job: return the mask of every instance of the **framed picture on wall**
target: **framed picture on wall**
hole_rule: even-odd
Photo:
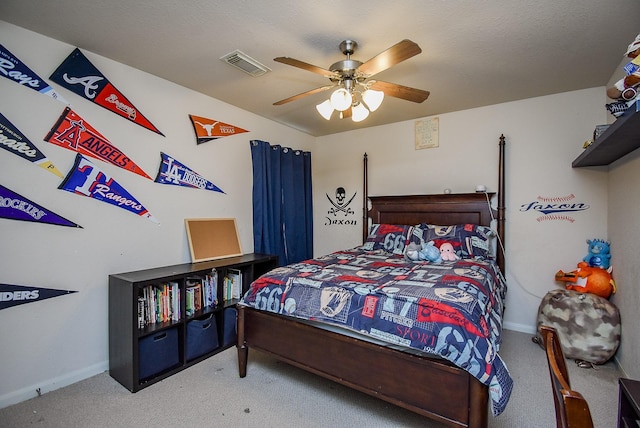
[[[415,148],[416,150],[428,148],[435,148],[439,147],[439,118],[437,117],[419,120],[415,122]]]

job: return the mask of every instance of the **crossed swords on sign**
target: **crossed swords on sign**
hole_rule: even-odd
[[[328,194],[324,193],[327,197],[327,198],[335,208],[331,208],[328,212],[330,214],[337,215],[338,212],[344,212],[345,216],[349,214],[354,214],[355,212],[349,207],[348,206],[354,198],[356,194],[355,192],[354,194],[344,206],[341,206],[337,204],[330,198]]]

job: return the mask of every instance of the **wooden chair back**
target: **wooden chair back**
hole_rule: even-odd
[[[582,395],[578,392],[571,389],[569,377],[563,352],[558,337],[557,332],[554,328],[546,326],[541,326],[540,328],[546,353],[553,392],[556,417],[556,422],[557,428],[593,428],[593,423],[588,404]]]

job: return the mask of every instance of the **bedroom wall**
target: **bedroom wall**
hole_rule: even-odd
[[[571,271],[586,254],[588,238],[607,238],[607,171],[571,168],[571,161],[581,153],[583,142],[591,137],[596,124],[606,123],[604,87],[599,87],[469,110],[439,115],[439,147],[416,150],[414,144],[414,121],[320,137],[314,147],[315,251],[318,255],[342,248],[352,247],[361,244],[362,203],[362,156],[366,152],[369,158],[369,195],[440,193],[447,187],[455,193],[474,192],[477,185],[484,184],[490,192],[497,190],[498,138],[503,133],[506,138],[506,254],[508,290],[505,323],[506,328],[534,333],[539,302],[547,292],[561,286],[554,281],[554,274],[559,270]],[[589,207],[585,211],[560,213],[556,218],[527,208],[531,203],[556,203],[560,201]],[[331,214],[331,200],[337,187],[344,187],[348,197],[358,192],[351,204],[354,214]]]
[[[161,136],[126,120],[54,84],[55,89],[72,104],[73,109],[154,178],[159,168],[161,151],[174,156],[227,193],[222,193],[159,184],[99,161],[94,162],[138,199],[160,221],[158,225],[118,207],[57,189],[62,179],[5,150],[0,150],[0,184],[80,225],[82,229],[0,219],[0,237],[1,283],[78,291],[71,294],[0,310],[0,407],[35,396],[37,387],[43,393],[106,370],[108,366],[107,309],[107,283],[109,274],[191,261],[183,218],[196,217],[236,218],[243,252],[253,252],[251,158],[248,140],[257,139],[308,150],[314,141],[312,137],[106,58],[84,51],[86,55],[166,137]],[[76,155],[72,152],[42,140],[62,112],[65,104],[2,77],[0,81],[1,112],[65,174],[70,170]],[[75,47],[0,21],[0,43],[45,80]],[[198,145],[188,114],[200,115],[238,126],[251,131]]]

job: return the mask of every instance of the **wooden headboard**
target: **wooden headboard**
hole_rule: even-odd
[[[505,274],[504,243],[505,203],[504,196],[504,155],[505,137],[501,135],[499,141],[498,202],[495,211],[491,206],[490,202],[495,193],[478,192],[474,193],[390,196],[368,196],[368,156],[364,154],[364,187],[363,242],[367,239],[369,223],[406,224],[412,225],[422,223],[445,225],[468,223],[491,226],[492,220],[496,220],[497,233],[500,240],[496,257],[498,265]]]

